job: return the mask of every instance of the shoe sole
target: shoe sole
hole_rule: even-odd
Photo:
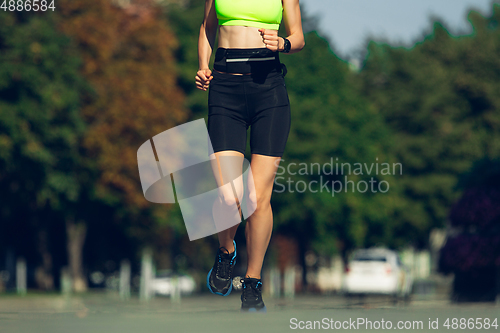
[[[228,296],[231,292],[233,288],[233,282],[231,277],[231,281],[230,286],[228,290],[225,294],[215,291],[213,291],[210,285],[209,280],[213,268],[211,268],[207,276],[207,286],[211,293],[218,295],[224,296]],[[237,259],[236,256],[237,252],[236,248],[236,244],[234,242],[235,254],[234,267],[236,264]]]
[[[255,308],[251,308],[243,309],[243,308],[239,311],[242,312],[250,312],[263,313],[267,313],[267,309],[265,305],[264,307],[259,309]]]

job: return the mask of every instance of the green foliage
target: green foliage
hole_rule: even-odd
[[[493,16],[486,18],[474,11],[469,12],[468,18],[473,27],[473,34],[466,36],[452,37],[441,23],[435,21],[432,34],[410,49],[398,48],[372,42],[368,46],[369,51],[361,76],[364,82],[362,91],[383,115],[394,133],[395,151],[398,160],[403,164],[406,174],[401,180],[407,202],[399,214],[398,223],[404,227],[406,234],[414,236],[418,246],[425,246],[430,228],[444,226],[449,209],[459,195],[454,188],[460,174],[471,168],[473,162],[486,156],[492,158],[500,154],[500,115],[498,111],[500,104],[500,62],[498,55],[500,48],[500,5],[493,4]]]
[[[32,16],[22,19],[11,13],[0,12],[0,19],[0,116],[0,181],[2,188],[11,188],[11,193],[2,202],[3,218],[12,218],[15,207],[19,209],[36,199],[39,206],[43,206],[47,199],[56,210],[61,200],[78,201],[79,188],[78,171],[79,160],[78,145],[85,126],[79,115],[80,94],[89,88],[77,73],[81,62],[69,38],[57,32],[50,17]]]

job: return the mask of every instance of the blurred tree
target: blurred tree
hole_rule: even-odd
[[[0,12],[0,84],[0,189],[0,217],[0,250],[6,246],[15,248],[17,252],[27,258],[29,263],[42,262],[42,269],[37,271],[38,281],[44,288],[51,289],[53,285],[51,244],[48,235],[56,222],[60,221],[66,207],[80,200],[82,168],[78,147],[86,127],[79,113],[80,95],[90,89],[78,72],[81,63],[76,48],[67,37],[56,31],[52,14],[42,16],[23,13],[10,13]]]
[[[449,209],[460,193],[454,187],[460,174],[469,169],[474,161],[486,156],[493,158],[500,154],[500,94],[500,60],[497,55],[500,49],[500,5],[493,4],[492,16],[485,18],[475,11],[470,11],[467,17],[473,28],[472,35],[452,37],[440,22],[434,22],[432,33],[411,49],[395,48],[389,45],[370,42],[361,76],[364,82],[363,92],[381,112],[394,133],[395,151],[397,158],[403,165],[405,172],[399,181],[404,189],[405,204],[395,217],[400,228],[397,232],[414,239],[414,245],[421,247],[427,246],[429,232],[432,228],[444,226]]]
[[[497,285],[500,280],[500,159],[492,160],[486,158],[476,162],[469,172],[461,176],[459,185],[464,191],[462,197],[453,205],[449,215],[450,222],[447,241],[440,252],[439,269],[443,274],[454,273],[453,297],[458,300],[465,298],[474,299],[488,298],[494,301],[496,296],[500,294],[500,290]]]
[[[182,222],[177,219],[170,220],[165,205],[152,204],[145,200],[141,188],[137,166],[137,150],[142,143],[157,134],[184,122],[189,114],[182,106],[184,96],[176,84],[175,60],[172,54],[177,46],[177,40],[168,27],[168,23],[160,18],[158,7],[151,1],[132,1],[122,8],[107,0],[61,0],[59,4],[59,28],[76,42],[83,59],[82,74],[92,85],[96,93],[88,98],[92,100],[81,110],[88,127],[82,146],[85,156],[84,166],[94,171],[93,177],[86,180],[91,194],[88,202],[81,208],[85,210],[79,217],[85,217],[82,221],[67,219],[68,247],[73,274],[79,275],[84,235],[88,224],[97,229],[104,223],[119,224],[131,236],[142,242],[155,237],[155,228],[161,227],[163,232],[171,232],[172,225],[182,227]]]
[[[496,265],[500,267],[500,159],[492,160],[486,158],[476,162],[470,171],[461,175],[458,187],[464,190],[460,199],[454,203],[449,214],[451,237],[441,251],[441,270],[446,273],[453,271],[466,271],[484,267]]]

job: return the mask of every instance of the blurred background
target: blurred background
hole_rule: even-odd
[[[306,47],[299,53],[279,57],[288,69],[286,80],[292,111],[292,126],[282,166],[338,161],[346,163],[401,163],[401,173],[353,175],[351,179],[389,183],[390,189],[384,193],[349,191],[336,194],[296,190],[273,194],[274,231],[264,265],[265,293],[276,298],[305,294],[335,296],[373,293],[413,299],[426,299],[438,294],[453,301],[500,301],[500,3],[462,0],[459,14],[454,2],[445,1],[431,12],[402,6],[400,11],[387,12],[381,4],[376,12],[367,4],[354,7],[342,1],[301,1]],[[144,199],[139,177],[136,153],[142,143],[160,132],[195,119],[207,118],[207,93],[195,88],[194,78],[198,69],[197,41],[204,8],[204,0],[56,0],[54,10],[36,12],[0,10],[0,295],[111,292],[126,298],[150,299],[158,295],[173,297],[207,294],[206,275],[211,268],[218,245],[216,235],[190,242],[178,205],[153,204]],[[294,182],[345,181],[344,174],[285,174]],[[236,274],[245,274],[244,232],[240,229],[236,238],[240,251]],[[387,288],[362,288],[374,279],[386,279]],[[455,33],[439,15],[455,22]],[[412,26],[410,22],[419,12],[423,18]],[[348,18],[359,15],[366,25]],[[279,35],[287,36],[282,23]]]

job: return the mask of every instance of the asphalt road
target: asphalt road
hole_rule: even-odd
[[[93,293],[80,296],[65,297],[58,295],[32,294],[22,297],[11,295],[0,295],[0,333],[23,332],[58,333],[102,332],[111,333],[147,332],[285,332],[317,330],[321,331],[400,332],[407,331],[430,332],[479,332],[500,331],[500,327],[494,327],[486,323],[495,324],[494,319],[500,317],[500,306],[490,303],[468,303],[454,304],[443,298],[414,299],[408,304],[393,304],[389,298],[373,297],[362,300],[355,299],[350,301],[338,296],[296,296],[293,300],[264,298],[268,309],[267,314],[239,312],[239,293],[235,292],[226,297],[207,294],[182,298],[180,303],[174,303],[168,298],[158,297],[146,303],[134,297],[126,301],[121,301],[116,294],[99,294]]]

